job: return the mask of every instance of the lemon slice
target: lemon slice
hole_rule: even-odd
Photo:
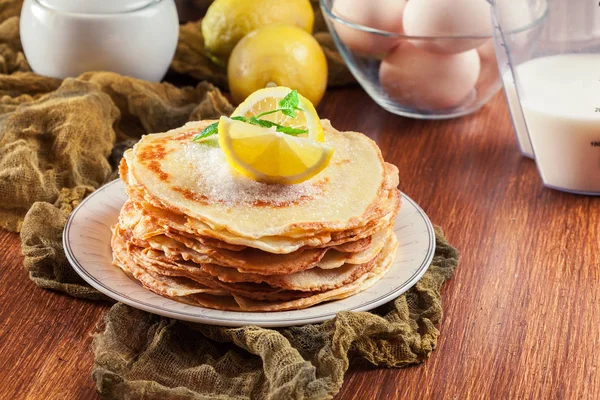
[[[298,107],[302,110],[298,111],[295,118],[290,117],[281,112],[266,115],[259,118],[286,126],[299,129],[307,129],[308,133],[296,137],[302,137],[319,142],[324,142],[324,132],[318,115],[312,103],[302,95],[298,95],[299,101]],[[246,98],[232,113],[232,117],[241,116],[248,118],[259,115],[264,112],[277,109],[278,107],[278,102],[290,93],[291,89],[287,87],[278,86],[265,88],[256,91]]]
[[[275,128],[267,128],[250,124],[225,117],[221,117],[218,127],[219,135],[219,144],[225,155],[227,161],[235,170],[252,179],[267,183],[292,184],[299,183],[309,179],[325,169],[329,163],[334,151],[330,146],[315,140],[293,136],[275,131]]]

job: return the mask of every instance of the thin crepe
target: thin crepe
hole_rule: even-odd
[[[309,237],[321,232],[342,232],[360,227],[389,213],[388,201],[398,182],[397,169],[384,161],[376,144],[364,135],[356,132],[340,132],[331,127],[328,121],[323,121],[326,142],[336,150],[330,164],[324,171],[309,180],[297,185],[268,185],[240,176],[229,167],[221,150],[211,141],[196,143],[190,140],[211,121],[201,121],[164,133],[144,136],[125,156],[129,172],[128,181],[144,193],[144,199],[155,206],[185,215],[215,231],[226,231],[238,237],[261,240],[266,237],[287,237],[292,238]]]

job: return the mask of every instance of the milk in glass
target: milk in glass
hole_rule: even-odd
[[[534,153],[544,184],[548,186],[576,192],[600,192],[600,54],[561,54],[531,59],[515,67],[519,91],[521,106]]]

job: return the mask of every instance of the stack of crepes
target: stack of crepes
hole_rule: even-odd
[[[285,185],[260,183],[231,170],[215,138],[196,143],[191,139],[212,121],[194,122],[165,133],[147,135],[126,153],[120,167],[120,175],[126,186],[129,199],[122,208],[118,222],[113,228],[113,247],[114,263],[148,289],[160,295],[187,303],[215,309],[241,311],[279,311],[305,308],[321,302],[345,298],[370,287],[386,274],[396,254],[397,242],[393,227],[400,205],[397,168],[385,162],[377,145],[361,133],[336,131],[327,120],[323,120],[326,142],[336,150],[328,167],[312,178],[299,184]]]

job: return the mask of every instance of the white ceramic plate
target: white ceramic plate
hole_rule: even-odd
[[[320,304],[301,310],[263,313],[222,311],[184,304],[162,297],[144,288],[136,281],[130,278],[117,267],[113,266],[110,242],[111,236],[110,226],[117,222],[120,209],[127,199],[124,184],[118,179],[100,188],[83,201],[70,216],[63,233],[63,243],[68,260],[82,278],[101,292],[118,301],[149,312],[173,318],[209,324],[231,326],[256,325],[266,327],[290,326],[321,322],[332,318],[342,310],[363,311],[372,309],[397,297],[414,285],[426,271],[433,257],[435,246],[435,237],[432,225],[425,213],[413,200],[403,194],[401,209],[396,221],[395,231],[399,240],[399,247],[391,269],[384,277],[370,288],[349,298]]]

